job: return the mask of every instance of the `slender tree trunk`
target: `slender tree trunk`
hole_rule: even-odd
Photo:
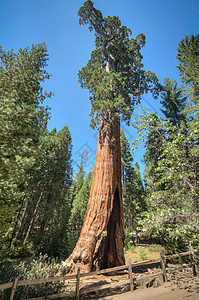
[[[83,226],[79,239],[73,252],[65,262],[66,272],[75,272],[79,266],[81,271],[82,272],[89,272],[95,270],[121,265],[125,263],[123,251],[124,241],[123,207],[122,200],[121,167],[120,131],[120,123],[119,118],[107,124],[102,118],[100,124],[97,151],[93,179],[90,196]]]
[[[39,198],[38,198],[36,206],[34,210],[33,215],[31,219],[30,223],[28,227],[28,229],[25,236],[23,243],[23,247],[25,245],[26,241],[28,238],[30,233],[36,217],[38,208],[43,194],[43,190],[40,194]]]
[[[26,217],[28,205],[29,204],[29,200],[27,200],[24,208],[23,211],[22,215],[19,221],[18,228],[16,232],[15,238],[18,239],[20,239],[23,235],[24,225]]]
[[[23,208],[25,200],[25,195],[24,195],[21,205],[17,214],[14,227],[10,241],[9,245],[9,249],[11,248],[14,237],[17,237],[17,232],[18,232],[20,227],[21,227],[21,217],[20,219],[21,212]],[[17,231],[17,227],[17,226],[19,227]]]

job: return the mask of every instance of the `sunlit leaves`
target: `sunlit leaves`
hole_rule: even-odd
[[[191,132],[187,130],[184,123],[174,124],[170,120],[159,118],[154,114],[147,114],[145,112],[136,119],[136,126],[141,137],[145,144],[147,151],[144,158],[145,164],[145,182],[147,195],[146,202],[147,200],[148,211],[145,215],[145,217],[140,223],[142,230],[142,234],[158,238],[166,244],[167,248],[172,247],[178,247],[177,244],[190,237],[197,232],[199,211],[198,206],[198,181],[197,174],[198,164],[193,149],[195,148]]]

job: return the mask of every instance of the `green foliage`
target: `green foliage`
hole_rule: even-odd
[[[0,217],[0,241],[1,245],[0,262],[4,261],[9,257],[26,257],[39,252],[47,253],[52,256],[63,256],[66,251],[67,239],[66,225],[69,219],[71,206],[70,199],[70,190],[72,179],[72,143],[69,130],[66,125],[59,133],[54,130],[47,134],[48,108],[43,107],[43,101],[52,95],[43,90],[42,83],[51,76],[45,70],[48,59],[46,44],[39,44],[30,48],[21,49],[17,52],[1,50],[0,81],[0,93],[1,98],[0,105],[0,124],[2,129],[0,133],[1,144],[0,151],[1,160],[0,167],[0,183],[1,199],[0,206],[1,210]]]
[[[69,252],[72,252],[73,248],[74,248],[79,237],[84,220],[85,215],[87,207],[88,200],[90,195],[90,191],[92,182],[93,174],[92,172],[89,172],[86,177],[82,177],[84,173],[82,165],[82,160],[81,163],[79,167],[79,171],[77,174],[76,179],[74,183],[74,186],[76,186],[74,198],[72,205],[71,213],[68,225],[70,229],[68,233],[70,242],[70,247]],[[78,190],[77,187],[81,187]],[[83,178],[83,182],[82,184],[82,180]]]
[[[30,257],[32,258],[18,264],[11,261],[7,261],[4,265],[0,274],[0,283],[11,282],[16,278],[20,280],[26,280],[44,278],[55,277],[60,270],[60,266],[56,260],[48,258],[47,255],[41,255],[37,258]],[[57,282],[51,282],[47,283],[41,284],[22,286],[23,287],[17,287],[15,294],[15,299],[23,299],[31,297],[38,297],[59,293],[63,286],[63,283]],[[10,299],[10,289],[0,292],[0,299]]]
[[[181,79],[185,86],[186,93],[189,98],[187,105],[184,111],[187,115],[189,122],[188,126],[190,134],[192,135],[192,142],[194,146],[191,153],[195,156],[195,160],[197,160],[199,156],[198,146],[199,136],[199,130],[198,132],[199,124],[199,66],[199,34],[195,35],[186,36],[181,41],[178,47],[177,58],[179,62],[178,68],[179,68]]]
[[[192,142],[192,135],[188,135],[183,125],[178,129],[169,122],[160,118],[159,121],[159,133],[162,132],[161,143],[158,142],[159,137],[153,136],[154,141],[153,146],[155,150],[159,155],[156,160],[156,164],[153,163],[153,172],[147,172],[147,196],[146,200],[148,209],[143,220],[139,221],[142,228],[142,235],[157,238],[169,249],[175,250],[182,248],[186,240],[194,239],[194,236],[198,234],[198,217],[199,213],[198,208],[198,180],[196,176],[196,171],[198,167],[195,158],[192,153],[192,149],[194,145]],[[148,120],[154,118],[153,114],[144,115],[145,114],[141,116],[141,125],[142,129],[148,130]],[[145,163],[151,163],[152,157],[147,153],[145,157]],[[145,136],[146,146],[148,141],[147,136]]]
[[[198,175],[199,169],[198,160],[199,156],[198,145],[199,111],[198,100],[199,82],[198,78],[199,70],[199,61],[198,57],[199,51],[198,35],[192,35],[182,39],[178,47],[177,58],[179,62],[178,68],[179,68],[181,79],[184,84],[183,88],[178,88],[175,81],[165,79],[164,93],[162,97],[163,112],[167,119],[163,119],[154,114],[146,114],[146,112],[136,120],[136,125],[142,141],[146,143],[147,152],[144,158],[146,166],[146,188],[147,195],[146,199],[148,210],[139,224],[141,230],[140,234],[145,236],[158,238],[161,243],[165,245],[166,249],[170,251],[181,251],[186,249],[188,240],[192,240],[196,249],[199,244],[198,235],[199,221],[199,207],[198,203],[199,195],[199,186]]]
[[[83,163],[84,165],[83,160],[83,156],[82,156],[80,165],[78,165],[79,170],[78,171],[74,180],[73,181],[71,197],[72,197],[71,202],[72,203],[73,203],[75,196],[78,194],[82,187],[84,183],[85,171],[84,173]]]
[[[126,228],[125,232],[126,236],[125,243],[124,252],[127,253],[125,252],[130,251],[131,253],[135,253],[136,251],[136,246],[132,244],[130,236],[130,234],[128,234],[128,229]]]
[[[0,178],[0,187],[2,199],[7,204],[12,207],[12,199],[23,195],[23,188],[26,184],[26,170],[31,166],[36,157],[39,139],[46,129],[46,124],[48,116],[47,109],[41,106],[46,97],[50,97],[52,93],[43,92],[41,84],[44,80],[49,78],[49,74],[43,69],[47,64],[47,52],[45,44],[40,44],[32,47],[32,49],[26,48],[24,50],[20,49],[16,55],[13,51],[5,51],[1,50],[0,71],[0,95],[1,99],[0,104],[0,123],[1,127],[0,138],[2,142],[0,150],[1,161]]]
[[[18,216],[18,220],[16,220],[15,237],[12,242],[12,249],[20,239],[24,248],[30,244],[34,245],[35,251],[41,252],[53,256],[63,256],[66,249],[66,231],[65,227],[70,215],[70,192],[72,172],[71,159],[72,152],[71,137],[67,125],[59,132],[53,131],[43,139],[41,146],[42,152],[39,158],[35,163],[30,171],[30,176],[29,187],[27,190],[27,198],[22,209]],[[25,214],[23,213],[25,209]]]
[[[199,76],[198,72],[199,68],[199,35],[193,35],[193,34],[189,36],[187,34],[181,41],[178,46],[177,53],[177,58],[179,62],[178,69],[179,69],[182,82],[186,84],[186,86],[190,93],[190,95],[198,96],[199,94]]]
[[[21,49],[15,54],[13,50],[9,51],[4,51],[1,47],[0,70],[0,112],[0,122],[1,128],[0,137],[1,141],[0,154],[0,194],[1,192],[0,211],[0,241],[3,246],[2,248],[0,260],[7,256],[8,252],[9,239],[14,228],[14,222],[21,205],[24,200],[27,188],[29,184],[29,171],[40,154],[40,138],[46,134],[46,127],[48,116],[48,109],[42,106],[43,101],[48,97],[51,97],[51,93],[44,92],[41,84],[51,76],[44,70],[47,65],[48,56],[45,44],[39,44],[30,48]]]
[[[86,67],[79,71],[79,81],[82,87],[88,89],[91,94],[91,126],[95,127],[101,116],[108,123],[116,117],[120,117],[128,123],[130,119],[135,104],[139,102],[143,93],[150,91],[156,98],[161,87],[154,73],[143,70],[141,50],[145,43],[145,37],[142,33],[134,39],[130,39],[131,31],[126,26],[122,26],[118,17],[103,17],[101,12],[95,9],[92,1],[87,0],[78,12],[80,24],[89,26],[89,30],[95,32],[95,41],[96,49],[92,51],[90,59]]]
[[[121,133],[121,146],[122,168],[123,195],[124,215],[124,220],[126,228],[126,234],[127,244],[130,239],[134,237],[135,238],[137,234],[137,223],[142,214],[142,212],[146,210],[146,205],[144,197],[144,189],[140,173],[139,166],[137,162],[133,167],[132,165],[133,159],[132,154],[130,149],[130,145],[125,136],[123,130]]]
[[[177,126],[178,128],[183,120],[185,123],[185,116],[183,113],[183,111],[185,107],[185,103],[187,99],[184,95],[185,91],[182,87],[177,87],[177,85],[176,81],[170,80],[169,78],[165,78],[163,90],[164,91],[162,96],[163,100],[160,102],[162,105],[164,109],[161,109],[165,116],[172,124]]]
[[[39,207],[39,216],[35,215],[36,217],[32,231],[32,239],[42,253],[46,253],[52,256],[63,256],[65,251],[66,239],[66,225],[70,215],[70,196],[69,198],[72,176],[72,163],[71,159],[72,153],[71,135],[67,126],[65,126],[60,132],[47,136],[43,146],[45,151],[43,157],[37,166],[35,166],[34,171],[37,170],[35,174],[39,172],[40,176],[37,180],[40,179],[41,186],[39,190],[43,192]]]

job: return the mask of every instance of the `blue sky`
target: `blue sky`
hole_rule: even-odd
[[[67,124],[73,139],[73,151],[74,167],[79,161],[79,154],[84,150],[88,149],[88,157],[87,170],[93,169],[97,142],[97,132],[90,129],[90,104],[88,91],[81,88],[78,82],[77,71],[87,64],[91,52],[94,48],[94,37],[85,25],[80,27],[77,12],[84,1],[76,0],[1,0],[0,35],[1,39],[0,43],[4,49],[9,50],[13,48],[17,50],[34,44],[46,42],[49,56],[48,72],[53,75],[46,84],[46,88],[55,94],[53,98],[45,103],[51,107],[51,117],[48,127],[50,131],[56,127],[59,131]],[[199,0],[193,0],[100,0],[93,0],[95,7],[101,10],[104,16],[111,15],[119,16],[123,24],[131,29],[133,38],[140,33],[144,33],[146,37],[146,44],[142,52],[144,57],[143,62],[146,70],[150,70],[156,73],[161,83],[167,77],[179,80],[177,67],[176,52],[179,41],[186,35],[197,34],[199,27]],[[144,95],[142,105],[151,112],[159,109],[159,100],[154,100],[148,95]],[[131,127],[124,127],[128,139],[136,137],[136,131]],[[135,160],[139,161],[143,154],[141,147],[135,154]]]

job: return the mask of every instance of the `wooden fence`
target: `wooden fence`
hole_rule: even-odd
[[[113,288],[127,284],[131,285],[130,286],[130,291],[133,292],[136,282],[144,281],[152,277],[162,276],[163,282],[167,282],[167,278],[166,261],[169,260],[185,256],[189,256],[191,261],[192,271],[193,276],[199,275],[199,270],[197,261],[195,255],[199,250],[194,250],[190,241],[189,246],[189,251],[187,252],[177,254],[167,255],[160,253],[160,257],[155,259],[142,261],[143,262],[131,263],[130,258],[127,265],[125,265],[88,273],[81,273],[79,268],[76,275],[68,275],[58,276],[50,278],[46,278],[29,280],[20,281],[16,278],[13,283],[11,282],[0,285],[0,290],[11,288],[10,300],[14,299],[14,295],[17,287],[22,286],[52,282],[61,281],[65,282],[69,280],[75,280],[76,286],[76,291],[72,292],[66,292],[59,294],[36,298],[27,299],[30,300],[58,299],[64,298],[68,296],[73,296],[77,300],[79,300],[80,295],[98,291],[104,289],[109,288]],[[95,275],[106,274],[119,271],[123,271],[128,270],[128,279],[119,282],[106,284],[99,286],[89,287],[80,290],[80,282],[81,278],[89,277]],[[135,278],[131,268],[148,265],[154,263],[160,263],[161,271],[140,277],[141,278]]]

